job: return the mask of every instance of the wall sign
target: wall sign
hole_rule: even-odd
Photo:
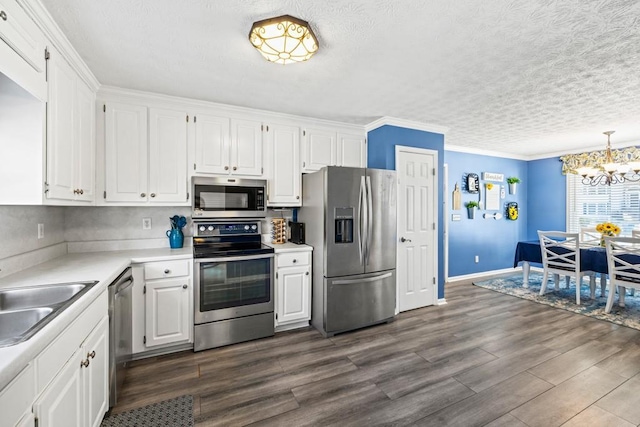
[[[472,193],[478,193],[479,191],[479,182],[478,175],[474,173],[468,173],[465,180],[466,184],[466,188],[467,192]]]
[[[504,180],[504,174],[499,173],[483,172],[482,175],[482,179],[486,181],[503,182]]]

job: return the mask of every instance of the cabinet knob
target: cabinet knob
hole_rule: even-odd
[[[0,19],[1,17],[3,21],[7,21],[7,15],[5,11],[0,11]]]
[[[229,166],[225,166],[224,169],[225,170],[229,170]]]
[[[82,188],[81,190],[80,188],[79,193],[80,194],[82,195],[84,193]]]
[[[140,197],[141,196],[142,197],[146,197],[146,193],[141,193]]]
[[[89,358],[93,358],[91,359],[95,358],[96,354],[95,350],[93,351],[92,352],[87,354],[87,359]]]
[[[156,195],[155,193],[151,193],[150,196],[151,197],[153,198],[157,196]]]
[[[297,259],[293,259],[293,263],[297,263]]]
[[[81,367],[85,367],[85,368],[89,366],[90,362],[87,358],[86,360],[82,361],[81,362]]]
[[[169,274],[171,271],[169,269],[165,269],[164,272],[164,274]]]
[[[181,287],[183,287],[183,289],[187,289],[189,287],[185,284]]]
[[[79,193],[78,189],[74,189],[73,192],[74,194],[78,194]]]
[[[305,274],[306,275],[308,276],[309,274],[308,270]]]
[[[236,171],[237,169],[236,165],[235,167],[234,165],[233,170]]]
[[[300,196],[296,196],[296,199],[299,200],[300,198]]]

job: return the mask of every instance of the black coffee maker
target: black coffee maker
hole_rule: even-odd
[[[289,242],[297,244],[305,244],[305,230],[304,223],[298,222],[289,221],[288,226],[289,224],[290,230],[290,235]]]

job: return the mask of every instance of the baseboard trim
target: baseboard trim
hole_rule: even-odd
[[[436,303],[436,305],[446,305],[447,303],[446,299],[444,298],[439,298]]]
[[[466,275],[454,276],[448,278],[447,283],[452,283],[454,282],[471,280],[491,276],[508,273],[512,273],[522,271],[522,267],[517,267],[513,268],[509,268],[482,272],[474,273]]]

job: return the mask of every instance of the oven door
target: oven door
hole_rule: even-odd
[[[273,291],[274,285],[274,253],[264,255],[194,259],[195,297],[195,324],[235,318],[252,315],[266,313],[274,311]]]

